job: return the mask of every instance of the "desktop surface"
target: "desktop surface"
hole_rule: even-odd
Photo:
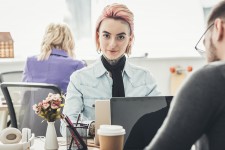
[[[34,143],[34,144],[31,148],[31,150],[45,150],[44,146],[45,142],[45,139],[43,138],[37,138],[39,137],[35,138]],[[57,150],[67,150],[66,143],[66,139],[62,137],[58,137],[59,149]],[[100,149],[96,147],[92,147],[94,146],[93,141],[94,140],[89,139],[88,142],[88,150],[98,150]]]

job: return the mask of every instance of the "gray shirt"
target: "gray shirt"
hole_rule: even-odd
[[[225,150],[225,62],[214,62],[202,68],[194,73],[186,82],[178,93],[179,93],[172,101],[170,109],[168,115],[163,124],[150,144],[145,150],[190,150],[191,146],[201,137],[205,137],[206,141],[204,150],[210,149],[211,150]]]

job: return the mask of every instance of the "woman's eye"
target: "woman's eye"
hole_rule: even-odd
[[[122,35],[121,35],[116,38],[119,40],[123,40],[125,37]]]
[[[110,36],[109,34],[103,34],[103,38],[104,37],[108,39]]]

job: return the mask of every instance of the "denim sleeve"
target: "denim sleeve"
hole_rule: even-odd
[[[81,92],[79,89],[80,85],[80,79],[78,74],[76,73],[78,72],[74,72],[71,76],[70,79],[70,81],[67,88],[67,93],[65,101],[65,104],[63,110],[63,114],[67,115],[70,119],[72,122],[76,122],[78,114],[82,111],[83,107],[82,93]],[[60,130],[61,133],[65,138],[66,134],[66,127],[63,121],[61,121],[61,125]]]
[[[147,71],[146,76],[146,81],[147,87],[149,91],[148,95],[145,96],[156,96],[161,95],[161,91],[160,93],[157,87],[157,84],[154,78],[149,71]]]

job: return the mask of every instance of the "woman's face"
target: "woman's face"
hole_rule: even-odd
[[[105,18],[101,23],[98,34],[98,39],[100,44],[100,48],[104,56],[106,56],[108,59],[113,60],[118,58],[123,55],[126,51],[126,49],[131,40],[130,35],[130,28],[127,22],[126,22],[122,20],[117,20],[110,18]]]

